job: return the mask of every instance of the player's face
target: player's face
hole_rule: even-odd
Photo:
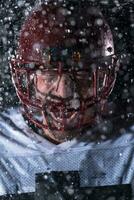
[[[82,120],[82,124],[87,124],[91,122],[94,117],[95,113],[95,108],[93,107],[87,108],[83,113],[81,109],[82,105],[84,99],[86,99],[92,95],[92,91],[91,80],[91,75],[86,72],[81,72],[77,73],[74,77],[71,73],[67,72],[63,72],[59,74],[57,71],[51,70],[46,71],[37,71],[36,74],[35,86],[36,88],[36,96],[42,100],[44,107],[44,113],[43,111],[44,119],[43,123],[49,127],[49,129],[45,129],[44,132],[47,136],[59,142],[62,142],[70,139],[76,136],[80,135],[81,129],[79,126],[80,121]],[[52,130],[54,126],[58,130]]]

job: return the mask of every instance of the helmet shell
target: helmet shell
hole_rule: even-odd
[[[63,2],[57,4],[51,3],[41,5],[32,11],[23,25],[20,33],[18,49],[17,53],[17,57],[19,61],[24,63],[31,62],[41,62],[45,63],[49,57],[54,49],[56,49],[56,53],[59,57],[66,54],[66,49],[71,49],[72,51],[68,53],[68,58],[72,53],[74,51],[79,51],[82,57],[86,57],[86,59],[90,59],[95,58],[112,55],[114,54],[114,50],[113,39],[111,31],[108,24],[104,19],[102,14],[99,9],[95,8],[89,6],[88,2],[83,2],[80,7],[77,2],[73,4],[68,3],[64,4]]]

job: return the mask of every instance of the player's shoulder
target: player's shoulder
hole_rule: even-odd
[[[2,152],[2,154],[6,151],[8,151],[8,153],[16,156],[24,155],[29,153],[31,155],[40,154],[43,152],[47,152],[55,146],[53,145],[42,136],[41,136],[32,130],[26,122],[26,121],[23,117],[20,107],[15,108],[11,107],[11,108],[4,110],[0,113],[0,146],[2,151],[0,151],[0,156]]]
[[[81,136],[78,140],[76,139],[72,142],[70,142],[72,148],[79,151],[86,150],[93,150],[106,149],[104,150],[118,148],[123,148],[128,147],[126,146],[133,147],[134,145],[134,116],[132,113],[128,113],[123,116],[124,115],[122,115],[109,119],[108,118],[99,123],[99,124],[88,129],[85,133],[81,134]]]
[[[28,150],[28,145],[31,145],[33,148],[32,141],[30,135],[30,131],[31,131],[28,127],[20,111],[20,109],[19,107],[15,108],[11,107],[2,111],[0,114],[0,142],[1,150],[0,154],[6,153],[5,152],[5,151],[10,154],[18,154],[21,152],[25,152],[25,150]]]
[[[20,107],[10,107],[10,108],[2,110],[0,113],[0,129],[3,134],[6,129],[6,132],[12,132],[14,130],[19,130],[23,129],[24,130],[26,126],[27,126],[25,121],[23,117],[21,112],[20,111]]]

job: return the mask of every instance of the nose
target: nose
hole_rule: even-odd
[[[74,82],[68,74],[62,74],[57,81],[54,87],[53,94],[54,95],[55,95],[62,98],[68,98],[73,96],[74,94]]]

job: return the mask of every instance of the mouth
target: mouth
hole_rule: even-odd
[[[69,130],[80,128],[83,123],[87,122],[89,117],[92,117],[90,116],[95,114],[93,114],[94,112],[92,111],[91,113],[91,109],[90,108],[96,103],[93,101],[88,102],[89,98],[88,100],[77,98],[65,100],[64,99],[52,98],[49,95],[49,98],[47,98],[44,105],[44,109],[45,113],[44,112],[46,122],[50,128],[51,129],[63,130],[63,129],[68,131]]]
[[[50,100],[47,102],[46,109],[46,113],[48,117],[51,122],[54,122],[55,125],[61,126],[66,125],[71,126],[77,122],[79,118],[80,114],[80,103],[77,102],[77,106],[76,107],[76,103],[75,106],[72,106],[74,103],[70,102],[67,104],[63,103],[65,102],[60,102],[48,99]]]
[[[67,112],[62,111],[54,112],[50,111],[52,112],[49,112],[49,114],[51,117],[55,122],[59,122],[60,123],[65,122],[69,123],[71,121],[75,119],[75,118],[78,114],[79,113],[75,111],[71,112],[69,112],[65,111]]]

